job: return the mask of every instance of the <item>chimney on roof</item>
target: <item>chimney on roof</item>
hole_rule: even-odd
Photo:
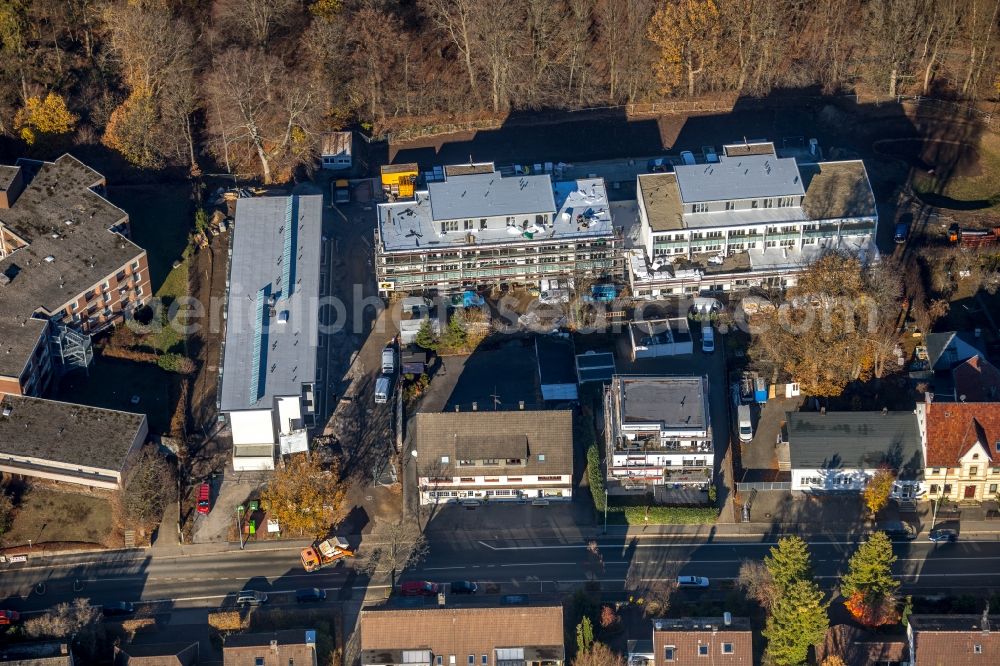
[[[273,638],[270,642],[270,647],[271,651],[277,654],[278,652],[278,646],[279,648],[278,640],[274,639]]]
[[[472,405],[472,411],[478,411],[478,404],[477,402],[473,402]]]
[[[884,416],[888,414],[888,410],[887,407],[883,407],[882,410],[882,415]]]
[[[732,622],[732,616],[731,612],[726,611],[728,612],[724,612],[723,619],[725,627],[726,626],[731,626]]]
[[[964,403],[967,401],[967,397],[965,394],[961,394],[959,397],[959,401],[963,403]]]
[[[820,415],[825,415],[826,413],[826,408],[827,407],[823,406],[821,407],[820,408]]]
[[[522,400],[520,400],[518,404],[519,406],[519,410],[523,411],[525,408],[525,402]]]
[[[455,411],[456,413],[460,411],[459,407],[460,406],[456,404],[455,407]]]
[[[981,620],[981,629],[984,634],[989,634],[991,630],[989,616],[989,602],[987,602],[984,608]]]

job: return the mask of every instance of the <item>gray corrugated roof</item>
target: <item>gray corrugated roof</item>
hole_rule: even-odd
[[[548,213],[552,216],[556,211],[551,180],[548,174],[502,178],[499,173],[488,173],[457,176],[442,182],[432,182],[428,186],[433,221],[464,219],[475,219],[498,216]]]
[[[470,440],[478,438],[484,443],[476,449],[478,454],[485,456],[490,444],[495,444],[495,454],[489,457],[504,458],[515,438],[527,442],[527,457],[524,465],[512,468],[525,475],[570,474],[573,468],[572,412],[568,410],[547,411],[518,411],[418,413],[414,419],[413,433],[421,474],[431,476],[453,472],[457,473],[456,461],[459,457],[459,440],[464,450]],[[462,471],[488,470],[498,474],[506,474],[507,467],[501,465],[486,468],[462,467]],[[441,463],[442,456],[448,456],[449,462]],[[504,433],[507,437],[497,438],[497,433]],[[540,454],[544,456],[544,462],[537,459]]]
[[[719,163],[675,166],[675,172],[682,199],[684,203],[747,199],[767,197],[803,195],[805,190],[794,158],[779,158],[773,155],[752,155],[736,157],[721,156]]]
[[[922,448],[916,416],[911,412],[889,412],[885,414],[877,412],[842,412],[821,414],[817,412],[789,412],[786,416],[791,465],[795,469],[831,469],[846,468],[875,469],[886,463],[904,477],[912,477],[922,470]]]
[[[275,396],[300,395],[302,384],[315,382],[317,361],[317,317],[321,239],[322,195],[297,196],[297,226],[291,250],[293,291],[290,301],[284,297],[287,285],[282,285],[286,211],[289,197],[244,198],[238,201],[232,251],[221,399],[222,411],[233,411],[269,405]],[[279,297],[273,318],[265,313],[259,363],[253,367],[257,294],[262,288]],[[251,396],[251,374],[258,371],[258,396]],[[285,311],[289,313],[287,323],[278,323],[279,314]]]

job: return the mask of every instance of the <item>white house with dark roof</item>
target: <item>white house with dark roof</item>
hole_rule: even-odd
[[[865,168],[861,160],[799,164],[794,157],[779,157],[771,142],[725,145],[718,162],[676,166],[671,173],[640,174],[637,185],[640,247],[628,253],[627,268],[633,293],[641,297],[744,289],[761,285],[793,286],[794,276],[826,250],[837,249],[858,253],[867,259],[877,256],[874,243],[878,212]]]
[[[418,413],[414,418],[412,429],[412,449],[415,453],[421,504],[471,501],[534,501],[567,500],[572,499],[573,447],[572,410],[552,410],[548,411],[489,411]]]
[[[715,458],[708,397],[708,378],[704,376],[619,376],[613,378],[604,395],[607,473],[608,482],[627,488],[642,488],[658,485],[678,485],[689,488],[706,489],[712,481]]]
[[[617,247],[620,240],[613,227],[604,179],[589,178],[566,182],[553,182],[549,174],[503,176],[491,163],[446,167],[442,181],[428,183],[426,190],[416,192],[414,200],[379,204],[376,237],[376,273],[382,296],[394,291],[417,292],[432,290],[446,292],[499,283],[539,286],[541,279],[571,278],[575,276],[603,276],[615,272]]]
[[[135,455],[147,440],[148,424],[145,415],[18,395],[0,396],[0,472],[16,476],[36,478],[79,486],[114,490],[120,488]]]
[[[790,457],[792,490],[816,493],[862,491],[880,468],[888,468],[897,476],[890,496],[900,499],[912,499],[924,494],[924,456],[917,416],[913,411],[877,412],[787,412],[786,429]]]
[[[219,409],[226,415],[232,431],[234,468],[238,471],[274,469],[275,453],[285,454],[308,450],[308,428],[314,425],[316,413],[315,385],[317,380],[319,273],[320,265],[322,196],[318,195],[248,198],[238,200],[232,245]]]

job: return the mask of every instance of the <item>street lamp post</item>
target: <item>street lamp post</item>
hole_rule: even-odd
[[[237,506],[236,511],[236,523],[238,535],[240,542],[240,549],[243,550],[244,548],[244,542],[242,537],[242,533],[241,514],[245,510],[243,504]]]
[[[608,490],[605,486],[604,492],[605,496],[604,509],[604,526],[603,533],[607,534],[607,518],[608,496]]]

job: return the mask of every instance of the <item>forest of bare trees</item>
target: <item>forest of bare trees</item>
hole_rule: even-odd
[[[209,167],[280,182],[314,155],[320,132],[354,124],[377,130],[402,119],[417,123],[450,117],[544,109],[572,109],[732,93],[762,97],[778,89],[809,90],[815,93],[920,94],[976,101],[998,98],[999,0],[521,0],[0,0],[0,130],[5,152],[47,154],[75,144],[101,144],[140,169],[185,168],[195,173]]]

